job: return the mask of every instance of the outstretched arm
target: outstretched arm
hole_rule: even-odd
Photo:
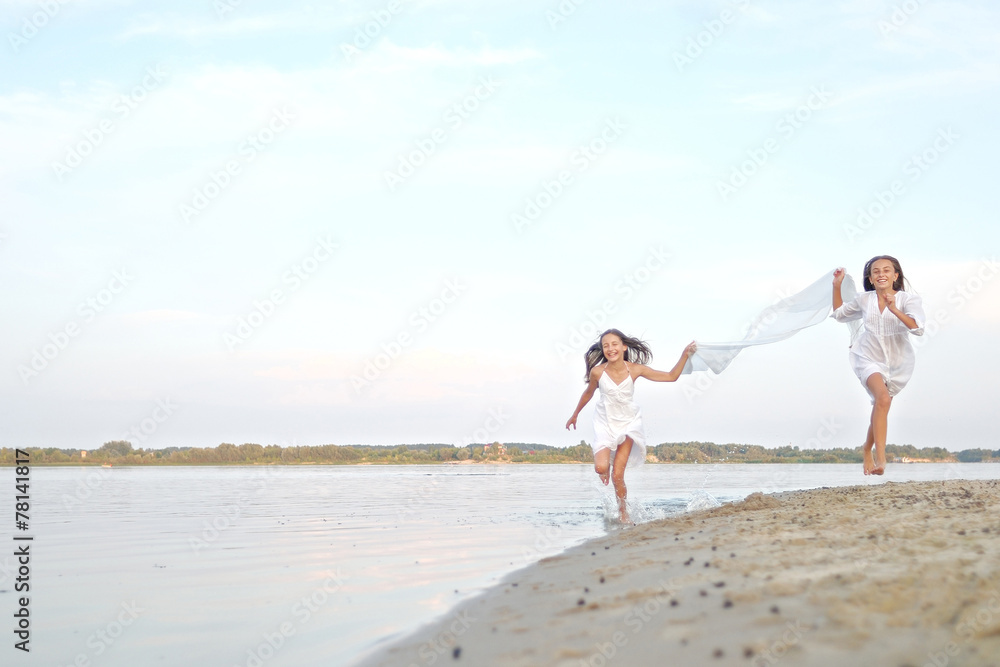
[[[582,410],[592,398],[598,386],[598,383],[602,369],[595,367],[591,372],[590,378],[588,384],[581,397],[576,408],[571,417],[566,424],[566,429],[570,430],[571,426],[575,429],[578,416]]]
[[[696,343],[693,340],[683,351],[675,366],[669,371],[659,371],[644,365],[638,367],[639,371],[637,375],[658,382],[674,382],[680,377],[686,364],[688,359],[694,354],[697,349]]]

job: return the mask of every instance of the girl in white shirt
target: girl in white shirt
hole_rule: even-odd
[[[871,258],[864,267],[864,291],[845,303],[842,298],[841,287],[846,275],[844,268],[835,269],[833,280],[833,317],[841,322],[861,319],[863,326],[856,340],[851,345],[849,357],[852,368],[872,398],[873,406],[866,440],[863,447],[864,461],[864,474],[884,475],[886,460],[885,451],[887,428],[887,416],[893,396],[899,393],[909,380],[914,369],[914,352],[908,335],[922,335],[925,318],[920,297],[903,291],[904,277],[899,261],[891,256],[884,255]]]

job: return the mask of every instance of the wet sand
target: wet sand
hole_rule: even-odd
[[[617,531],[515,572],[494,588],[463,603],[446,616],[362,661],[363,667],[445,665],[551,665],[561,667],[617,665],[799,665],[925,667],[1000,665],[1000,482],[951,480],[943,482],[907,482],[752,495],[743,501]]]

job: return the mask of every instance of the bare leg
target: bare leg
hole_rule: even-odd
[[[627,490],[624,479],[625,470],[632,447],[633,441],[630,437],[626,437],[625,441],[619,445],[615,453],[612,477],[619,507],[620,519],[623,523],[631,523],[626,504]]]
[[[867,434],[866,440],[863,446],[863,469],[864,475],[870,475],[874,469],[875,465],[872,453],[872,449],[874,445],[874,437],[872,427],[870,422]]]
[[[886,457],[885,450],[887,434],[887,417],[892,398],[889,393],[881,374],[876,373],[868,377],[867,384],[875,399],[872,411],[869,432],[869,439],[874,441],[874,466],[871,470],[872,474],[880,475],[884,474],[886,463]]]
[[[599,476],[603,484],[607,486],[609,482],[610,458],[611,450],[606,448],[598,451],[595,455],[595,470]]]

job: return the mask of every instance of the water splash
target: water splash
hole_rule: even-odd
[[[709,493],[703,490],[697,490],[693,492],[692,497],[687,504],[686,511],[690,512],[693,511],[712,508],[721,506],[722,503]]]
[[[679,514],[685,511],[685,501],[675,498],[635,498],[631,497],[625,502],[632,524],[622,524],[619,517],[618,502],[612,488],[599,487],[599,495],[601,506],[601,517],[605,530],[612,531],[621,529],[633,524],[643,524]]]

